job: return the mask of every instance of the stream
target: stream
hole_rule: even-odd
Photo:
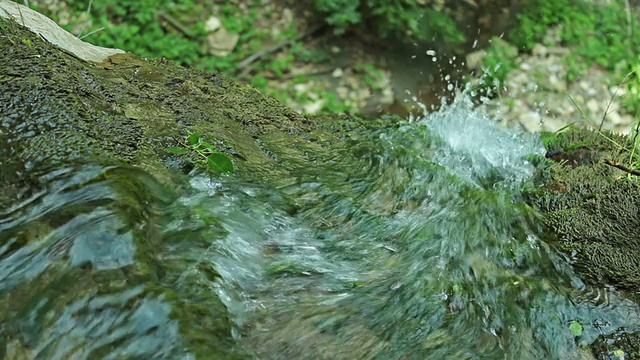
[[[435,112],[412,117],[392,128],[363,135],[330,163],[301,170],[296,185],[276,188],[231,176],[211,177],[195,173],[166,185],[141,170],[109,164],[74,163],[50,169],[35,169],[38,180],[15,206],[0,211],[0,355],[6,359],[542,359],[593,359],[588,347],[598,336],[619,330],[640,331],[640,308],[614,291],[589,287],[576,276],[567,260],[546,242],[539,214],[523,201],[523,189],[534,186],[535,158],[545,154],[538,136],[499,127],[462,94]],[[572,321],[583,325],[579,336],[570,331]]]

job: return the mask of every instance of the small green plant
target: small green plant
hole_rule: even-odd
[[[574,320],[569,323],[569,327],[571,334],[575,337],[582,335],[583,331],[583,325],[579,322]]]
[[[544,131],[540,133],[540,138],[545,148],[548,149],[554,148],[560,134],[567,132],[573,128],[576,122],[572,122],[559,129],[554,132]],[[577,146],[583,146],[582,142]],[[566,149],[569,150],[571,149]]]
[[[176,140],[180,146],[166,148],[166,151],[178,155],[190,153],[195,153],[206,161],[209,168],[216,173],[230,173],[234,172],[234,167],[230,158],[224,154],[216,150],[215,147],[203,140],[200,133],[196,132],[191,134],[187,137],[186,141]]]
[[[624,360],[626,356],[624,350],[621,349],[617,349],[613,351],[613,354],[615,358],[620,360]]]

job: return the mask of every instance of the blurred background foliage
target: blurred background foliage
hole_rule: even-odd
[[[509,23],[506,31],[480,33],[478,25],[468,23],[473,16],[460,16],[465,13],[499,14],[504,8],[497,5],[499,1],[466,0],[456,1],[434,0],[314,0],[305,2],[281,0],[235,0],[227,1],[183,0],[168,1],[148,0],[46,0],[32,1],[28,5],[52,18],[74,34],[97,45],[120,48],[146,57],[163,57],[181,64],[212,72],[219,72],[250,82],[259,89],[289,104],[320,104],[299,108],[308,112],[331,111],[359,113],[364,105],[335,92],[336,83],[331,77],[337,68],[358,75],[359,86],[367,88],[370,95],[383,88],[386,63],[380,60],[384,51],[399,46],[427,49],[446,48],[449,55],[462,57],[476,48],[478,37],[501,36],[501,41],[484,41],[486,53],[483,59],[484,77],[479,86],[498,91],[511,70],[517,67],[518,54],[531,52],[536,43],[543,43],[549,28],[559,28],[562,45],[571,49],[565,60],[568,67],[568,80],[579,78],[594,64],[610,71],[617,81],[624,82],[628,92],[625,105],[633,112],[640,111],[640,81],[637,72],[640,67],[637,0],[598,1],[590,0],[525,0],[510,8]],[[207,26],[214,16],[227,33],[236,36],[237,43],[228,53],[213,55],[208,42],[212,32]],[[344,61],[345,49],[352,52],[350,61]]]

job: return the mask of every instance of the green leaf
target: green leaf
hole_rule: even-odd
[[[166,151],[175,154],[184,154],[189,152],[190,150],[186,148],[182,147],[169,147],[171,148],[167,148]]]
[[[212,170],[217,173],[224,173],[224,172],[220,166],[212,159],[208,157],[207,156],[207,161],[210,168]]]
[[[224,173],[233,173],[234,169],[233,163],[229,157],[221,153],[213,153],[207,157],[208,164],[211,169],[217,172]]]
[[[213,153],[216,152],[216,148],[210,144],[204,141],[202,141],[201,140],[200,145],[208,150]]]
[[[199,144],[200,139],[201,135],[199,132],[195,132],[195,133],[190,134],[187,139],[187,140],[191,146],[195,146]]]
[[[577,321],[571,321],[569,325],[570,330],[572,335],[575,337],[580,336],[583,332],[583,328],[582,324]]]

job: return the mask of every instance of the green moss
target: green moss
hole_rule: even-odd
[[[626,173],[602,162],[606,159],[624,164],[628,159],[632,143],[628,138],[607,132],[598,133],[587,130],[572,129],[558,135],[547,142],[548,156],[555,161],[545,171],[544,186],[531,195],[531,200],[545,215],[545,222],[551,233],[549,240],[555,247],[573,259],[574,268],[586,281],[597,286],[611,285],[636,295],[640,289],[640,235],[636,230],[640,227],[640,183]],[[612,351],[621,346],[628,353],[637,353],[636,341],[640,338],[638,333],[630,335],[611,335],[598,341],[593,347],[602,360]]]
[[[0,150],[4,170],[0,186],[12,186],[30,181],[24,166],[38,167],[45,163],[50,164],[57,159],[96,159],[135,164],[161,178],[169,176],[164,161],[171,157],[164,150],[176,144],[172,137],[181,138],[197,131],[220,151],[230,156],[241,175],[280,181],[291,176],[290,171],[301,163],[311,161],[310,149],[317,155],[326,143],[338,141],[332,130],[323,124],[324,120],[315,121],[300,115],[248,85],[238,83],[220,75],[185,69],[163,60],[147,60],[128,54],[118,55],[101,64],[88,64],[64,53],[13,22],[1,20],[4,36],[0,37],[0,45],[9,50],[0,54],[4,76],[0,77],[0,100],[3,113],[12,115],[3,117],[3,145]],[[301,141],[301,134],[314,133],[306,141]],[[30,39],[31,46],[24,45],[21,39]],[[8,141],[18,137],[21,141]]]
[[[607,283],[626,289],[640,289],[640,255],[631,250],[640,247],[640,237],[632,230],[640,226],[640,220],[637,216],[640,199],[640,184],[627,178],[622,171],[604,163],[601,159],[608,159],[617,162],[624,162],[630,142],[625,138],[611,133],[598,134],[584,130],[572,130],[558,135],[556,140],[548,144],[550,156],[559,162],[548,169],[546,187],[535,196],[535,204],[547,214],[546,221],[548,225],[559,237],[555,244],[562,250],[577,257],[576,268],[593,282],[601,284]],[[584,144],[574,149],[576,143]]]

